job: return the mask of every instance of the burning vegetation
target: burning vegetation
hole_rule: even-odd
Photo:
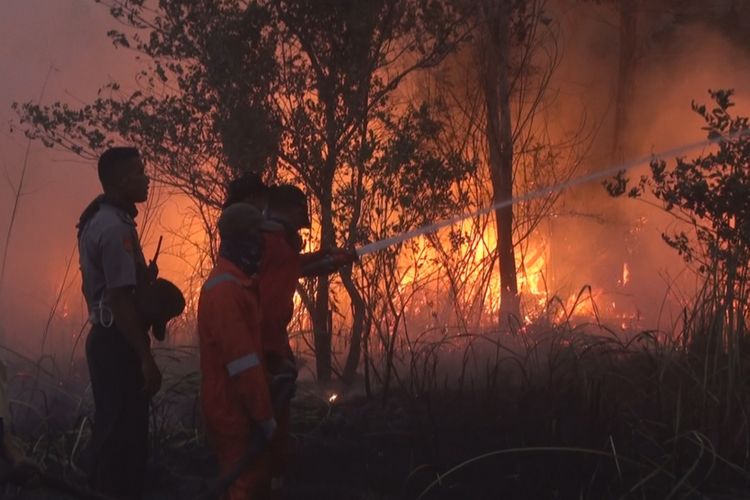
[[[187,303],[185,314],[171,323],[167,340],[154,348],[165,380],[151,407],[149,498],[193,498],[212,489],[217,467],[207,449],[200,411],[196,311],[201,288],[219,253],[217,223],[228,182],[247,171],[259,172],[270,183],[292,182],[308,192],[313,223],[305,235],[304,252],[335,246],[358,249],[360,262],[335,274],[300,280],[289,335],[302,374],[292,408],[293,465],[289,475],[289,498],[730,498],[750,492],[747,310],[750,232],[750,133],[741,91],[713,90],[704,105],[705,87],[742,88],[742,75],[707,60],[747,61],[747,6],[742,2],[501,0],[235,1],[149,1],[103,0],[118,28],[108,32],[115,46],[140,54],[134,82],[110,82],[89,103],[15,103],[16,127],[31,139],[91,161],[113,144],[137,144],[157,189],[137,222],[146,251],[164,234],[160,269],[179,284]],[[10,302],[1,305],[0,331],[9,367],[8,395],[14,454],[32,461],[23,477],[0,477],[10,498],[52,498],[92,494],[70,486],[82,479],[91,434],[92,403],[81,345],[88,329],[72,255],[61,283],[51,287],[56,298],[40,339],[22,340],[11,334]],[[0,272],[0,292],[9,285],[11,223]],[[693,143],[674,158],[655,154],[639,165],[630,162],[655,150]],[[699,72],[684,61],[696,56],[707,69]],[[684,83],[692,76],[704,86],[697,92]],[[692,98],[695,123],[684,118]]]

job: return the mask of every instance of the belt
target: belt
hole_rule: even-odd
[[[89,316],[89,320],[93,325],[102,326],[109,329],[114,323],[114,315],[112,311],[108,306],[104,304],[102,299],[100,299],[98,304],[91,308]]]

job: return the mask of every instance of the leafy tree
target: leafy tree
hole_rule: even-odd
[[[356,243],[358,232],[367,232],[360,222],[368,186],[366,168],[383,153],[378,149],[386,142],[379,135],[389,132],[388,121],[401,112],[392,99],[394,92],[409,75],[419,70],[434,67],[444,59],[464,37],[461,13],[453,2],[396,0],[318,2],[313,0],[290,2],[276,2],[273,9],[286,30],[281,46],[282,60],[281,69],[285,95],[281,102],[284,129],[281,158],[283,164],[308,186],[316,199],[320,223],[320,246]],[[314,331],[317,373],[321,381],[329,380],[331,367],[330,282],[326,276],[317,279],[308,299]],[[348,273],[341,275],[355,309],[354,346],[361,333],[364,306]],[[340,196],[342,188],[350,191],[351,197]]]
[[[438,65],[465,36],[460,12],[452,2],[433,0],[341,0],[319,1],[162,0],[153,8],[142,0],[110,0],[105,2],[114,18],[126,26],[126,30],[108,32],[115,46],[137,50],[147,65],[136,77],[138,88],[132,91],[116,81],[105,86],[94,101],[77,109],[63,102],[41,107],[32,103],[15,105],[28,136],[91,159],[117,139],[139,145],[158,180],[192,197],[210,238],[214,238],[213,219],[222,199],[226,180],[241,170],[266,171],[270,178],[294,178],[303,183],[315,201],[319,234],[314,235],[319,246],[350,245],[372,234],[363,225],[363,211],[374,179],[384,175],[403,175],[403,170],[385,168],[383,161],[399,142],[391,136],[406,129],[392,126],[395,118],[404,111],[391,97],[411,73]],[[312,318],[318,378],[325,383],[331,376],[330,280],[325,276],[303,289],[303,298]],[[341,276],[354,308],[352,367],[354,366],[366,308],[351,275]],[[401,168],[434,168],[403,160]]]
[[[259,3],[200,1],[165,1],[154,11],[141,0],[113,0],[106,3],[113,18],[128,27],[126,32],[111,30],[107,32],[115,46],[136,51],[144,62],[144,68],[135,75],[136,89],[114,81],[102,87],[94,101],[77,108],[61,101],[47,106],[32,103],[14,104],[29,137],[42,141],[46,146],[61,148],[93,160],[102,150],[118,141],[137,144],[157,180],[186,194],[194,201],[211,239],[210,223],[212,211],[221,205],[227,180],[242,170],[262,170],[265,166],[274,164],[279,132],[273,97],[277,84],[275,52],[277,33],[266,28],[271,20],[271,12]],[[212,243],[207,250],[216,249]]]
[[[515,190],[525,191],[569,177],[580,161],[574,149],[586,140],[581,133],[557,142],[546,134],[544,106],[550,102],[549,84],[559,61],[556,31],[544,0],[515,0],[510,2],[482,0],[474,11],[475,35],[470,60],[475,63],[471,74],[474,81],[466,84],[468,99],[459,106],[467,122],[466,128],[473,136],[474,152],[487,167],[489,182],[484,177],[480,180],[490,186],[491,201],[495,203],[511,200]],[[493,261],[499,265],[500,302],[499,323],[504,329],[519,323],[521,317],[518,282],[517,255],[522,254],[529,237],[557,200],[554,195],[518,206],[505,206],[494,211],[497,246],[493,251]]]
[[[451,117],[441,102],[416,106],[409,105],[402,115],[390,117],[382,123],[389,132],[376,149],[379,153],[367,166],[365,173],[369,195],[364,198],[362,208],[362,223],[357,232],[362,241],[384,238],[420,227],[456,213],[456,207],[468,206],[469,201],[454,186],[476,172],[476,165],[464,157],[446,138]],[[376,331],[385,355],[379,376],[386,399],[394,370],[394,358],[402,317],[414,295],[399,289],[399,262],[414,257],[417,241],[401,242],[384,250],[364,266],[357,280],[358,289],[370,305],[368,324]]]

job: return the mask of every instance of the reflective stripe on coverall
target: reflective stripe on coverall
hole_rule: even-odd
[[[273,413],[265,371],[262,364],[262,349],[260,333],[260,314],[256,279],[248,277],[228,260],[220,257],[201,292],[198,308],[198,326],[202,380],[202,407],[209,439],[217,455],[221,475],[227,474],[246,452],[251,432],[256,432],[257,426],[274,425]],[[256,460],[229,489],[227,498],[231,500],[248,500],[270,483],[267,460]]]

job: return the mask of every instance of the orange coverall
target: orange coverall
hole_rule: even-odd
[[[259,269],[260,305],[262,313],[261,327],[264,357],[267,372],[273,376],[294,368],[294,357],[289,342],[287,327],[292,318],[294,309],[293,299],[301,270],[302,262],[299,253],[287,242],[284,229],[279,231],[264,232],[264,250]],[[272,495],[280,496],[280,492],[283,486],[283,478],[288,462],[290,415],[288,406],[275,414],[279,426],[268,451],[269,466],[272,479]]]
[[[202,377],[201,400],[208,436],[219,462],[220,474],[225,476],[246,453],[251,432],[257,432],[258,424],[263,428],[276,426],[264,367],[260,325],[261,318],[258,299],[258,283],[256,278],[249,278],[237,267],[221,256],[201,291],[198,307],[198,328]],[[225,498],[232,500],[249,500],[268,488],[270,474],[267,458],[254,461],[230,488]]]
[[[261,327],[264,351],[267,355],[268,361],[275,365],[283,359],[293,360],[293,354],[289,343],[287,328],[293,316],[294,306],[293,299],[301,272],[302,262],[299,252],[295,251],[286,240],[285,231],[264,232],[264,251],[260,262],[259,271],[260,303],[262,314]],[[272,365],[271,371],[276,368]]]
[[[272,376],[290,372],[295,369],[294,355],[290,346],[287,328],[292,319],[294,311],[294,294],[305,265],[315,262],[325,256],[325,252],[317,252],[301,254],[288,239],[285,229],[263,232],[264,242],[264,251],[260,262],[258,275],[260,292],[261,326],[263,349],[263,362],[268,373]],[[267,456],[272,480],[272,498],[278,498],[283,484],[283,477],[289,460],[288,456],[290,417],[288,406],[275,414],[278,426],[274,439],[262,456]]]

